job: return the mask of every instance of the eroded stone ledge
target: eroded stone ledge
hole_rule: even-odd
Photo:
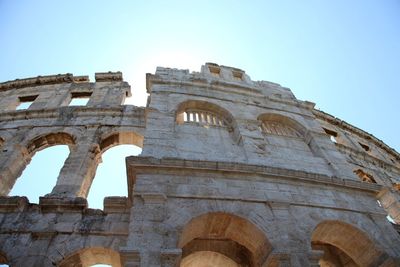
[[[100,215],[117,213],[121,214],[128,213],[131,206],[127,197],[104,197],[104,212],[103,210],[88,208],[88,204],[86,198],[77,197],[73,198],[69,197],[56,197],[52,196],[46,197],[40,197],[39,204],[30,203],[27,197],[13,196],[0,196],[0,213],[16,213],[31,210],[36,210],[42,213],[71,213],[94,214],[102,214]]]
[[[382,186],[374,184],[353,180],[343,179],[336,177],[332,177],[320,174],[301,171],[277,168],[266,166],[245,164],[241,163],[220,162],[212,161],[188,160],[173,158],[165,158],[159,159],[152,157],[131,156],[127,158],[128,175],[135,175],[135,169],[139,169],[142,171],[147,168],[151,168],[152,172],[156,168],[185,169],[189,169],[226,172],[234,172],[264,175],[273,176],[286,179],[296,179],[307,182],[318,183],[322,183],[327,185],[331,185],[344,187],[377,193],[381,190]],[[136,180],[132,176],[129,180]]]
[[[75,76],[70,73],[66,73],[68,74],[63,74],[43,76],[39,76],[30,78],[18,79],[1,83],[0,84],[0,91],[4,91],[7,90],[20,88],[37,86],[46,85],[57,84],[68,83],[72,83],[89,82],[89,76]]]
[[[377,146],[381,148],[387,152],[392,155],[398,160],[400,160],[400,154],[395,150],[387,145],[382,141],[373,135],[369,133],[342,120],[322,111],[313,109],[315,110],[312,111],[316,117],[325,121],[331,124],[332,124],[349,131],[357,135],[366,140],[370,140],[372,142]]]

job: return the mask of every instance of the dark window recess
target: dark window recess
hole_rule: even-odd
[[[19,101],[19,103],[16,109],[19,110],[21,110],[28,109],[38,96],[39,95],[31,95],[29,96],[22,96],[18,97]]]
[[[336,139],[338,135],[338,133],[334,131],[324,128],[323,129],[327,135],[329,135],[332,142],[337,143],[337,140]]]
[[[368,152],[369,150],[370,152],[370,147],[369,146],[359,142],[359,144],[364,150]]]
[[[367,173],[360,169],[358,169],[353,171],[362,181],[372,183],[376,183],[376,181],[373,176]]]
[[[212,75],[218,77],[220,76],[220,68],[216,66],[209,66],[209,70]]]
[[[243,78],[243,73],[239,71],[232,71],[232,72],[234,79],[238,80],[242,80]]]

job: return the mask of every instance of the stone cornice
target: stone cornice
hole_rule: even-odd
[[[342,120],[322,111],[314,109],[313,111],[312,109],[313,114],[319,119],[323,120],[338,127],[348,131],[355,134],[364,139],[374,143],[377,146],[381,148],[393,156],[398,160],[400,160],[400,154],[395,150],[384,143],[384,142],[377,138],[373,135]]]
[[[57,84],[70,83],[80,83],[84,82],[89,83],[89,76],[74,76],[70,73],[66,73],[68,74],[63,74],[43,76],[39,76],[31,78],[18,79],[1,83],[0,84],[0,91],[4,91],[13,89],[29,87]]]
[[[49,109],[36,109],[4,112],[0,113],[0,122],[11,121],[15,121],[35,119],[50,119],[59,118],[64,116],[76,118],[90,117],[92,118],[108,116],[128,117],[137,118],[141,123],[141,127],[145,128],[145,108],[132,106],[103,107],[82,107],[79,106],[75,107],[64,107]]]
[[[211,161],[189,160],[174,158],[165,158],[159,159],[151,157],[131,156],[126,159],[129,185],[132,189],[135,183],[135,176],[137,171],[144,172],[148,169],[153,173],[156,168],[165,169],[189,170],[215,172],[234,173],[253,175],[259,175],[273,177],[279,177],[279,179],[296,180],[300,182],[338,186],[342,188],[353,189],[370,192],[371,193],[378,193],[382,188],[382,186],[359,181],[326,176],[321,174],[292,170],[278,168],[258,165],[252,165],[240,163],[219,162]],[[131,188],[128,192],[132,192]]]
[[[60,84],[71,83],[89,83],[90,81],[88,76],[75,76],[70,73],[65,73],[67,74],[62,74],[42,76],[33,77],[29,78],[17,79],[0,83],[0,91],[3,91],[15,89],[48,85]],[[95,78],[96,82],[123,82],[122,72],[100,72],[95,74]]]
[[[230,94],[235,93],[233,94],[253,97],[259,99],[263,99],[266,101],[293,106],[308,110],[313,110],[315,104],[312,102],[280,97],[272,95],[268,96],[264,95],[256,88],[251,86],[239,85],[221,81],[209,83],[207,79],[201,80],[191,81],[169,80],[167,81],[162,79],[156,78],[152,78],[151,84],[161,84],[174,85],[170,88],[182,87],[182,86],[203,88],[210,89],[214,91],[218,91]],[[191,95],[210,98],[220,99],[214,96],[205,95],[200,92],[197,94],[190,94],[185,91],[184,95]],[[256,106],[262,108],[268,108],[268,106],[264,104],[251,103],[251,105]],[[182,94],[175,89],[172,90],[164,89],[162,90],[166,92],[171,93]],[[312,116],[302,113],[300,115],[310,117]],[[148,74],[147,78],[150,76],[152,77],[157,75]],[[148,93],[153,93],[149,90],[148,88]],[[232,90],[234,89],[240,89],[238,90]]]
[[[365,161],[374,165],[388,169],[393,172],[400,173],[400,169],[395,166],[380,159],[372,156],[366,153],[361,152],[353,148],[343,145],[344,144],[335,143],[335,145],[339,151],[343,152],[356,158],[362,161]]]

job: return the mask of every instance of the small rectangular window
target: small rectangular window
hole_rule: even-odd
[[[359,144],[364,150],[368,152],[369,150],[370,152],[370,147],[369,146],[359,142]]]
[[[211,74],[212,75],[216,77],[220,77],[220,68],[216,66],[209,66],[209,70]]]
[[[18,97],[19,103],[16,109],[17,110],[23,110],[28,109],[38,96],[39,95],[33,95],[29,96],[24,96]]]
[[[241,80],[239,81],[243,80],[243,73],[239,71],[234,71],[236,70],[232,71],[233,77],[235,80]]]
[[[86,106],[90,98],[92,93],[90,92],[74,92],[72,93],[71,94],[71,100],[69,104],[69,106]]]
[[[334,131],[324,128],[323,129],[327,135],[328,134],[330,136],[330,140],[335,143],[337,143],[336,137],[338,136],[338,133]]]

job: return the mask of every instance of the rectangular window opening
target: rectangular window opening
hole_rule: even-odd
[[[71,100],[69,104],[69,106],[86,106],[90,98],[92,93],[90,92],[74,92],[72,93],[71,94]]]
[[[243,73],[239,71],[232,71],[233,76],[235,80],[241,80],[239,81],[243,80]]]
[[[32,95],[30,96],[24,96],[18,97],[19,103],[17,107],[16,106],[16,110],[24,110],[29,108],[38,96],[39,95]]]
[[[216,77],[220,77],[220,68],[218,67],[213,66],[209,66],[209,70],[211,74],[212,75]]]
[[[370,147],[369,146],[359,142],[359,144],[364,150],[368,152],[369,150],[370,152]]]
[[[338,133],[332,130],[331,130],[324,128],[322,129],[324,130],[326,134],[330,136],[330,140],[335,143],[337,143],[336,137],[338,136]]]

